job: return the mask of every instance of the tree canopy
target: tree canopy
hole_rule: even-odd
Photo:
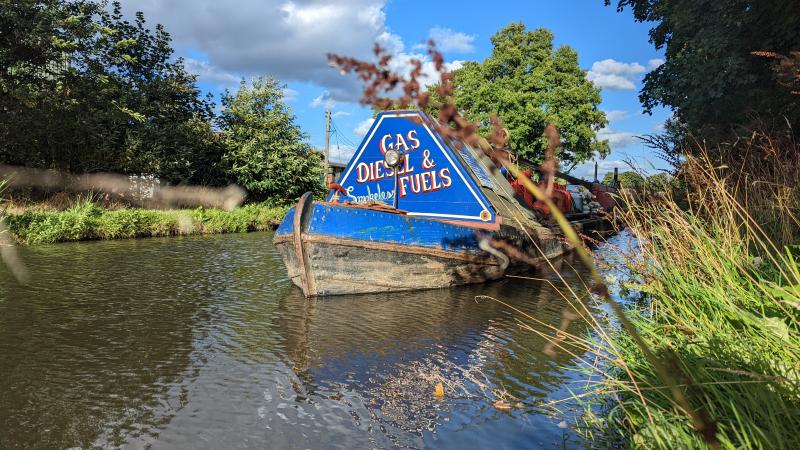
[[[129,20],[122,14],[120,4],[80,0],[0,0],[0,103],[0,163],[81,173],[104,172],[153,175],[168,183],[219,184],[235,181],[248,190],[252,199],[279,198],[292,200],[307,190],[321,193],[323,171],[320,154],[312,151],[282,98],[282,87],[273,79],[258,79],[250,87],[243,83],[239,93],[223,95],[224,113],[216,118],[213,101],[198,90],[195,76],[186,71],[182,59],[174,57],[170,36],[161,25],[149,26],[141,12]],[[221,132],[213,132],[216,124]]]
[[[9,69],[0,71],[0,162],[5,163],[78,172],[106,171],[133,174],[151,174],[171,182],[213,183],[222,181],[222,173],[207,162],[221,158],[221,150],[213,138],[211,124],[213,103],[196,88],[196,77],[187,73],[181,59],[174,60],[169,34],[158,24],[152,32],[139,12],[132,23],[124,18],[118,1],[110,5],[82,0],[0,0],[0,66]]]
[[[608,124],[604,112],[597,108],[601,100],[599,89],[586,79],[586,73],[578,66],[578,54],[566,45],[553,50],[553,34],[544,28],[530,31],[521,23],[512,23],[499,31],[491,38],[493,52],[484,62],[468,62],[454,72],[455,102],[459,110],[469,119],[484,124],[480,132],[488,134],[491,114],[497,114],[509,132],[509,148],[521,156],[532,161],[542,161],[547,144],[542,132],[548,122],[558,127],[563,143],[558,156],[561,160],[581,162],[598,153],[604,157],[609,151],[608,143],[597,139],[596,131]]]
[[[800,0],[745,1],[741,0],[614,0],[619,11],[629,7],[637,21],[655,23],[650,32],[650,41],[656,48],[665,50],[666,62],[645,76],[640,98],[647,112],[659,105],[672,108],[677,119],[688,127],[689,131],[710,139],[728,134],[735,125],[748,125],[753,119],[772,120],[777,124],[800,126],[800,95],[793,94],[787,83],[782,83],[774,69],[777,57],[800,49]],[[604,0],[608,6],[613,0]]]
[[[325,190],[322,182],[324,170],[321,154],[312,150],[305,140],[306,136],[295,122],[295,118],[283,100],[283,85],[271,78],[255,78],[249,86],[243,80],[236,94],[225,93],[222,102],[224,108],[218,120],[219,125],[223,133],[221,141],[225,148],[225,159],[229,166],[229,171],[235,182],[246,189],[254,199],[278,198],[283,199],[294,199],[308,191],[320,194]]]

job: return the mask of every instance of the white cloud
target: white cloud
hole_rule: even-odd
[[[216,85],[223,89],[233,89],[239,86],[242,77],[226,71],[212,65],[208,62],[190,58],[184,58],[184,66],[189,73],[197,75],[200,82]]]
[[[298,91],[287,87],[286,86],[283,90],[284,99],[287,103],[288,102],[294,101],[297,97],[299,93]]]
[[[330,91],[323,91],[320,95],[313,99],[310,105],[311,107],[316,108],[323,106],[327,109],[332,109],[335,107],[336,103],[331,96]]]
[[[613,90],[632,90],[636,88],[634,82],[620,75],[608,74],[599,74],[589,71],[587,75],[587,79],[593,82],[598,87]]]
[[[639,141],[638,140],[637,135],[633,133],[614,130],[610,128],[602,128],[597,133],[597,140],[607,140],[612,150],[629,146]]]
[[[360,83],[353,76],[344,77],[328,66],[327,52],[362,58],[371,58],[373,45],[376,41],[396,44],[390,50],[395,52],[398,41],[387,30],[384,10],[385,0],[349,0],[345,2],[332,2],[325,0],[239,0],[233,8],[230,3],[216,0],[140,0],[126,3],[125,12],[131,17],[136,10],[142,10],[150,26],[161,22],[174,39],[174,45],[178,52],[202,52],[207,58],[210,71],[219,74],[235,74],[237,83],[240,76],[271,75],[285,82],[293,81],[314,83],[328,90],[334,99],[356,100],[360,93]],[[233,79],[224,75],[219,81],[230,84]]]
[[[645,67],[638,63],[625,63],[617,61],[613,59],[607,59],[595,62],[587,74],[587,79],[593,82],[596,86],[613,90],[629,90],[636,88],[635,82],[639,79],[640,75],[648,71]]]
[[[333,163],[346,164],[349,162],[356,150],[356,148],[351,146],[345,145],[332,145],[329,150],[329,160]]]
[[[606,116],[609,123],[624,119],[624,118],[628,117],[628,113],[627,111],[619,110],[608,110],[610,111],[605,111]]]
[[[657,58],[655,59],[650,59],[648,62],[648,70],[652,71],[653,70],[664,64],[665,60]]]
[[[404,51],[405,47],[401,37],[388,31],[384,31],[377,37],[376,41],[387,53],[392,54],[402,53]]]
[[[619,62],[613,59],[606,59],[593,63],[591,70],[600,73],[613,74],[626,76],[640,74],[646,71],[645,67],[638,63],[627,63]]]
[[[357,126],[353,131],[357,136],[361,137],[366,135],[375,119],[369,118],[360,122]]]
[[[350,116],[351,114],[350,112],[342,111],[337,111],[333,113],[333,118],[342,117]]]
[[[413,60],[418,60],[422,62],[422,71],[418,81],[423,88],[429,85],[439,82],[439,75],[435,68],[434,64],[427,55],[412,53],[401,53],[395,55],[389,63],[389,66],[391,70],[403,76],[408,76],[413,68],[412,63]],[[464,61],[460,60],[444,63],[444,70],[448,72],[456,70],[463,66]]]
[[[337,102],[357,102],[361,97],[362,83],[352,74],[344,76],[329,66],[327,55],[331,53],[373,61],[373,45],[377,42],[396,58],[393,67],[406,65],[412,56],[424,61],[426,75],[433,73],[428,55],[406,53],[402,39],[388,30],[385,13],[386,0],[352,0],[337,2],[326,0],[239,0],[235,6],[215,0],[141,0],[127,3],[126,15],[141,9],[151,26],[161,22],[170,33],[178,52],[201,52],[208,62],[196,62],[191,71],[200,74],[203,80],[223,88],[235,86],[241,77],[248,78],[258,75],[273,76],[284,82],[312,83],[328,91],[327,97],[320,100],[320,107],[326,99]],[[459,51],[469,50],[475,37],[445,29],[433,29],[443,38],[441,43]],[[459,61],[449,64],[450,69],[460,67]]]
[[[449,28],[435,27],[429,31],[429,38],[435,42],[437,49],[443,52],[466,53],[471,53],[475,51],[474,45],[475,35],[469,35],[462,32],[457,32]],[[414,46],[415,49],[423,49],[427,48],[427,43]]]

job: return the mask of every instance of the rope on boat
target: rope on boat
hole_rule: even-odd
[[[510,264],[510,260],[508,256],[502,252],[492,246],[488,238],[484,236],[479,238],[478,244],[480,249],[483,250],[492,255],[500,261],[500,267],[504,272]]]

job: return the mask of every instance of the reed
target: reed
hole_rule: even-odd
[[[708,153],[703,146],[695,146],[702,157],[688,165],[684,171],[686,177],[691,184],[700,185],[704,183],[702,170],[697,171],[698,161],[712,162],[726,180],[728,190],[740,204],[746,205],[753,218],[764,230],[777,245],[792,245],[800,242],[800,154],[800,144],[792,132],[777,133],[762,127],[750,130],[738,139],[730,143],[720,145],[715,149],[713,159],[703,156]]]
[[[748,196],[738,177],[725,176],[726,168],[715,165],[708,158],[690,159],[686,166],[701,183],[689,195],[689,209],[682,208],[670,197],[643,202],[625,198],[628,209],[623,215],[629,232],[635,237],[635,247],[624,259],[630,272],[624,287],[643,294],[643,301],[631,301],[626,313],[644,343],[670,373],[693,410],[707,427],[702,431],[678,403],[632,335],[619,327],[610,332],[595,328],[595,340],[588,347],[597,354],[606,355],[605,363],[587,368],[597,380],[592,395],[580,398],[588,408],[584,429],[597,445],[655,448],[703,448],[712,442],[723,448],[800,448],[800,382],[800,264],[797,259],[798,248],[780,248],[769,234],[754,218],[749,207],[740,200]],[[567,337],[568,345],[578,342],[575,336]]]

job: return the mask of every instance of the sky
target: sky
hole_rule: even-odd
[[[490,36],[511,22],[522,22],[530,29],[547,28],[555,34],[554,46],[568,45],[577,51],[581,67],[587,70],[587,77],[603,90],[601,107],[611,123],[597,135],[608,140],[613,152],[603,160],[599,160],[599,178],[615,167],[626,170],[628,160],[651,174],[666,165],[635,137],[659,132],[669,115],[667,110],[659,109],[648,115],[644,114],[638,97],[644,75],[663,62],[663,54],[648,42],[649,25],[635,22],[630,11],[617,12],[615,8],[604,6],[603,0],[519,1],[478,1],[441,2],[409,0],[239,0],[235,2],[214,0],[129,0],[122,4],[127,15],[141,10],[150,24],[162,23],[172,37],[176,55],[184,58],[187,70],[198,75],[199,88],[215,95],[218,105],[220,94],[227,89],[235,91],[241,79],[264,75],[275,77],[285,84],[285,98],[313,147],[323,148],[325,139],[325,109],[332,109],[334,131],[331,138],[331,158],[346,161],[363,138],[372,116],[371,110],[358,104],[362,86],[351,76],[345,76],[329,66],[326,54],[331,53],[368,59],[376,42],[394,55],[394,64],[402,69],[412,57],[423,60],[432,74],[432,66],[423,49],[424,42],[433,37],[451,68],[458,68],[465,60],[483,61],[491,52]],[[593,179],[594,161],[575,167],[572,175]]]

